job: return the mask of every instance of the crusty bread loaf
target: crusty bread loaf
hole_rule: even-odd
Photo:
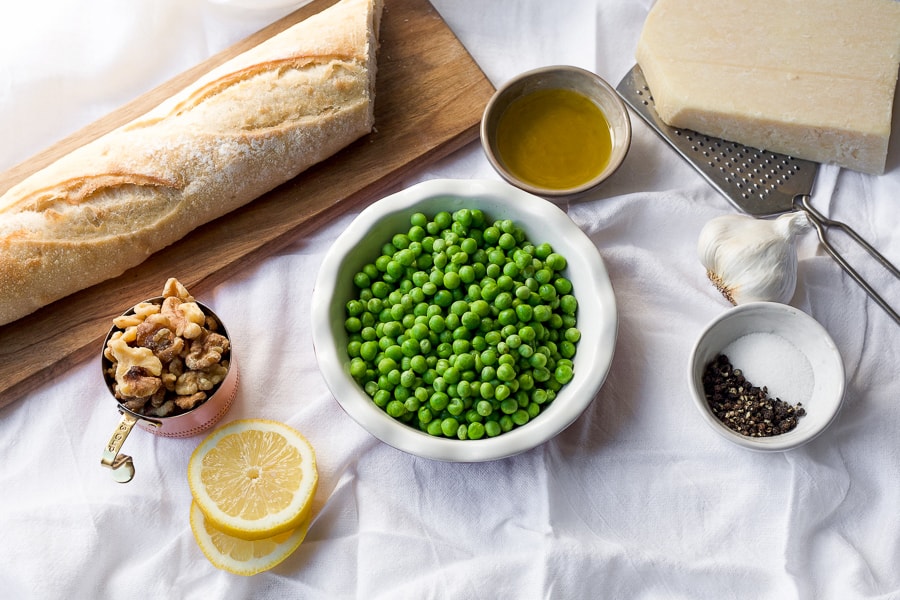
[[[375,57],[382,0],[343,0],[221,65],[145,115],[68,154],[9,189],[0,199],[0,325],[11,322],[71,293],[116,276],[200,226],[255,199],[371,131],[373,124]]]

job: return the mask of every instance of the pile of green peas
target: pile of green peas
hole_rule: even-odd
[[[490,220],[480,209],[463,208],[453,212],[439,211],[430,218],[422,213],[412,214],[408,231],[396,234],[382,246],[380,256],[352,276],[357,295],[346,303],[345,328],[348,334],[349,372],[375,403],[393,418],[433,435],[463,440],[497,436],[534,419],[573,377],[573,360],[581,333],[576,326],[577,303],[571,282],[564,274],[568,261],[545,242],[535,246],[512,220]]]

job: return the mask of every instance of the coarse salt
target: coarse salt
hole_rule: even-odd
[[[759,388],[766,387],[771,398],[778,398],[792,405],[800,403],[806,405],[812,397],[814,385],[814,374],[811,364],[803,352],[788,340],[774,333],[755,332],[743,336],[730,343],[721,353],[726,355],[735,369],[740,369],[748,382]]]

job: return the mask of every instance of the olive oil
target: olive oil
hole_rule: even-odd
[[[499,157],[509,171],[524,182],[542,188],[561,190],[577,187],[599,175],[610,159],[612,147],[612,137],[607,119],[598,106],[583,94],[565,89],[546,89],[533,92],[513,101],[498,120],[497,145]]]

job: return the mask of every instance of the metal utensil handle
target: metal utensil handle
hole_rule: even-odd
[[[126,483],[132,480],[135,473],[132,456],[119,453],[128,435],[139,420],[128,412],[122,412],[120,420],[102,454],[101,463],[104,467],[112,469],[114,479],[121,483]]]
[[[847,274],[851,276],[866,292],[896,323],[900,326],[900,316],[868,283],[843,257],[832,245],[827,238],[827,228],[839,229],[848,235],[864,249],[895,277],[900,278],[900,270],[874,248],[849,226],[842,222],[828,218],[814,208],[811,204],[809,195],[802,195],[795,198],[795,206],[806,213],[816,230],[821,244]]]

